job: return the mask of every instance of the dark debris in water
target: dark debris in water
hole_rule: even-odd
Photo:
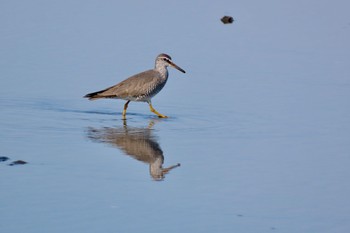
[[[9,166],[20,165],[28,164],[27,163],[27,162],[22,160],[18,160],[16,161],[15,161],[9,164]]]
[[[17,160],[15,161],[14,161],[8,164],[10,166],[19,165],[23,165],[28,163],[28,162],[21,160]],[[0,162],[5,162],[9,160],[10,160],[10,158],[5,156],[0,156]]]
[[[9,160],[9,158],[4,156],[0,156],[0,162],[4,162],[8,160]]]
[[[225,24],[232,24],[234,21],[233,17],[229,16],[225,16],[221,18],[221,21]]]

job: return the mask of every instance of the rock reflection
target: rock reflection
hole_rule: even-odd
[[[123,127],[117,127],[113,128],[109,127],[105,127],[97,129],[92,127],[88,128],[88,136],[92,141],[106,143],[116,147],[123,151],[126,154],[134,158],[135,159],[149,164],[149,168],[150,174],[153,179],[158,181],[164,179],[166,174],[172,169],[180,166],[179,163],[175,165],[165,168],[163,168],[164,159],[163,152],[158,143],[156,138],[153,134],[152,126],[156,123],[152,120],[146,128],[138,128],[126,126],[128,125],[125,119]]]

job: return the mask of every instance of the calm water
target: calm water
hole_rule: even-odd
[[[9,157],[7,161],[0,162],[0,232],[260,232],[348,232],[350,228],[349,182],[350,148],[350,68],[349,60],[350,22],[347,2],[296,1],[292,3],[231,1],[190,3],[186,2],[123,3],[84,1],[54,3],[33,1],[27,3],[13,1],[1,3],[0,72],[0,157]],[[170,77],[165,89],[153,99],[154,108],[171,118],[159,119],[149,111],[146,103],[130,103],[126,122],[120,119],[124,101],[112,100],[89,101],[81,97],[86,94],[110,86],[133,74],[153,67],[155,56],[162,52],[170,53],[174,62],[186,70],[186,75],[170,68]],[[236,21],[231,25],[223,25],[219,19],[224,15],[232,15]],[[25,165],[7,166],[17,160],[27,161]]]

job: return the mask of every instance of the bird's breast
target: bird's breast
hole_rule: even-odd
[[[129,100],[138,101],[148,101],[161,91],[165,85],[167,81],[167,79],[159,79],[158,81],[146,86],[145,88],[140,95],[131,97],[134,98]]]

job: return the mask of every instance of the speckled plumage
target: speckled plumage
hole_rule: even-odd
[[[166,54],[161,54],[157,56],[155,63],[155,68],[151,70],[145,71],[130,77],[127,79],[115,85],[100,91],[90,93],[84,96],[85,98],[89,98],[89,100],[93,100],[103,98],[123,99],[128,101],[127,102],[124,107],[123,116],[125,119],[126,109],[130,101],[138,101],[145,102],[149,103],[152,113],[153,112],[160,117],[167,117],[161,114],[160,114],[154,110],[151,104],[151,99],[162,90],[166,83],[168,78],[168,73],[167,66],[171,66],[175,68],[184,73],[185,71],[172,62],[170,56]]]

